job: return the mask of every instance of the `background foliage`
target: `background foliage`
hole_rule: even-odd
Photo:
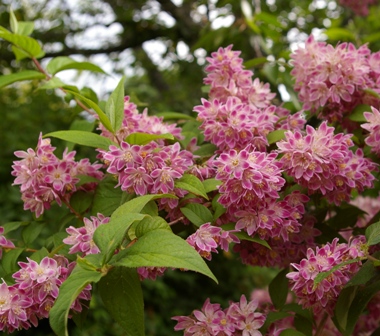
[[[368,17],[361,18],[342,8],[334,1],[273,0],[261,1],[169,1],[88,0],[66,1],[45,0],[13,1],[1,0],[0,5],[0,25],[8,27],[10,3],[18,20],[37,22],[33,36],[45,46],[45,66],[50,57],[72,55],[79,60],[88,59],[107,70],[112,76],[82,74],[70,72],[68,76],[79,78],[84,86],[97,82],[97,91],[102,98],[106,97],[120,75],[127,75],[126,92],[141,109],[149,102],[149,114],[171,111],[192,115],[192,109],[204,94],[201,89],[205,57],[219,47],[233,44],[235,50],[241,50],[247,66],[263,81],[271,84],[273,91],[287,100],[286,107],[294,111],[301,107],[293,91],[287,62],[291,50],[311,33],[324,34],[329,43],[353,41],[357,46],[367,42],[372,50],[380,50],[380,8],[372,7]],[[68,127],[80,111],[62,98],[60,92],[37,90],[34,81],[0,90],[0,107],[2,121],[0,125],[0,141],[2,148],[0,155],[0,225],[7,222],[31,220],[31,214],[23,211],[17,188],[10,187],[13,179],[10,174],[14,151],[28,148],[38,137],[39,132],[46,133]],[[217,287],[201,275],[170,272],[156,282],[144,281],[147,335],[175,335],[171,316],[185,314],[202,305],[206,297],[211,297],[211,301],[226,305],[228,300],[238,300],[242,292],[248,296],[253,288],[265,286],[277,271],[248,268],[235,261],[235,255],[229,254],[225,263],[214,263],[213,272],[224,285]],[[81,332],[72,323],[70,327],[73,335],[122,335],[122,331],[105,312],[100,299],[95,297],[87,320]],[[4,74],[34,68],[28,59],[16,62],[7,42],[0,41],[0,71]],[[50,329],[47,320],[37,328],[18,334],[49,335]],[[81,148],[80,157],[89,156],[85,149]],[[60,215],[57,207],[54,217]],[[89,88],[87,94],[92,94]]]

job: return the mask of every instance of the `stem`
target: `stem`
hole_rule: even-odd
[[[322,335],[323,329],[328,317],[328,313],[325,312],[317,328],[316,332],[314,336],[318,336]]]
[[[181,217],[167,224],[170,226],[179,222],[183,220],[184,218],[185,217]]]
[[[41,65],[37,59],[36,58],[32,58],[32,60],[38,70],[46,76],[46,80],[50,80],[52,78]],[[76,103],[84,110],[90,114],[92,115],[96,115],[96,113],[95,113],[84,104],[77,98],[75,98]],[[65,89],[61,87],[62,88],[58,88],[66,95],[67,95],[67,93]]]
[[[62,201],[69,209],[77,218],[77,219],[82,220],[83,220],[83,216],[74,209],[66,199],[65,200],[63,196],[60,197]]]

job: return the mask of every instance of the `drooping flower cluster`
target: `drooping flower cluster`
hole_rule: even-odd
[[[232,302],[229,307],[223,310],[221,309],[220,304],[212,304],[209,299],[206,300],[201,310],[194,310],[191,316],[176,316],[171,319],[178,321],[174,328],[176,331],[180,330],[184,330],[184,335],[189,336],[193,335],[212,336],[222,335],[231,336],[261,336],[262,334],[258,329],[264,324],[266,317],[265,315],[256,311],[258,304],[257,300],[247,301],[246,297],[242,295],[239,302]]]
[[[232,233],[239,231],[237,230],[227,231],[217,226],[213,226],[209,223],[205,223],[198,228],[195,233],[191,235],[186,239],[188,243],[192,246],[198,251],[201,256],[210,261],[212,258],[211,252],[218,253],[217,249],[219,246],[222,250],[227,251],[229,250],[229,245],[231,242],[238,243],[241,241]]]
[[[186,150],[181,150],[179,143],[177,141],[174,145],[162,146],[153,141],[148,144],[143,146],[137,145],[131,145],[126,142],[122,141],[119,147],[111,145],[109,151],[99,150],[108,166],[107,172],[116,175],[118,179],[118,185],[122,190],[139,195],[162,193],[176,193],[174,184],[175,180],[181,178],[187,169],[193,165],[193,154]],[[176,206],[176,199],[173,207]]]
[[[287,139],[276,142],[280,153],[284,154],[281,160],[283,167],[287,174],[294,177],[296,183],[308,188],[309,192],[314,192],[318,191],[325,195],[329,201],[338,205],[343,201],[349,201],[351,192],[354,187],[360,192],[367,188],[371,188],[373,185],[374,178],[371,172],[377,169],[376,165],[368,159],[363,157],[363,152],[360,148],[354,153],[348,148],[354,145],[351,139],[351,135],[345,135],[341,133],[334,135],[334,128],[327,126],[327,122],[323,122],[317,130],[307,124],[306,129],[306,136],[299,131],[292,132],[288,130],[285,134]]]
[[[92,163],[87,159],[83,159],[77,162],[75,160],[75,151],[70,152],[64,151],[62,159],[59,159],[54,153],[55,147],[52,146],[49,138],[43,139],[41,134],[40,134],[36,151],[30,148],[26,151],[16,151],[15,156],[21,159],[14,162],[12,174],[15,178],[14,185],[20,185],[20,189],[25,210],[29,210],[35,213],[37,217],[41,216],[51,205],[54,201],[61,205],[64,201],[68,202],[72,194],[79,189],[88,191],[94,189],[97,184],[91,183],[87,183],[78,188],[76,187],[76,183],[80,181],[79,176],[83,175],[92,177],[96,179],[102,179],[103,173],[98,169],[102,168],[102,164]]]
[[[378,3],[378,1],[376,0],[363,0],[359,1],[355,0],[339,0],[340,5],[348,7],[357,15],[363,16],[367,16],[369,13],[369,6]]]
[[[333,313],[333,309],[339,294],[342,288],[359,269],[361,264],[360,260],[342,266],[327,276],[327,277],[317,284],[314,281],[318,274],[329,271],[335,266],[347,261],[366,256],[367,252],[367,248],[364,236],[359,236],[350,241],[349,244],[343,243],[338,243],[338,238],[335,238],[332,243],[328,243],[322,247],[317,247],[315,251],[310,248],[307,251],[307,256],[298,263],[290,264],[297,270],[286,275],[290,280],[291,289],[297,297],[299,303],[305,308],[312,308],[316,314],[325,309],[331,316]]]
[[[380,93],[379,79],[380,75],[380,53],[372,53],[366,44],[357,49],[350,43],[344,43],[340,44],[335,48],[331,45],[324,42],[317,42],[311,34],[305,44],[305,48],[298,48],[291,56],[294,67],[291,72],[294,77],[296,82],[294,89],[299,92],[299,98],[304,104],[303,108],[319,114],[319,118],[326,118],[330,121],[341,120],[344,115],[351,113],[354,108],[360,104],[366,104],[378,107],[380,103],[379,99],[368,93],[364,90],[370,89]],[[361,7],[367,7],[357,0],[355,3]]]
[[[83,253],[83,255],[92,254],[96,254],[100,252],[93,239],[94,232],[99,225],[108,223],[110,219],[109,217],[106,217],[102,214],[98,212],[97,216],[93,216],[89,219],[84,217],[83,221],[85,225],[78,228],[71,226],[65,230],[70,236],[64,239],[63,238],[63,243],[70,245],[74,245],[70,248],[69,253]]]
[[[242,263],[253,266],[270,267],[277,267],[284,268],[293,262],[299,262],[306,254],[307,248],[315,246],[314,238],[322,233],[314,227],[316,221],[314,217],[306,216],[300,220],[300,225],[296,226],[297,230],[288,233],[288,240],[284,240],[281,236],[274,236],[266,240],[271,249],[259,243],[246,240],[242,240],[239,245],[234,245],[234,252],[239,253]],[[257,232],[265,232],[263,229]]]
[[[13,243],[3,235],[5,230],[4,229],[3,227],[0,227],[0,259],[2,259],[2,256],[3,248],[7,249],[8,248],[13,248],[15,247]]]
[[[295,114],[291,117],[286,109],[271,105],[270,102],[276,95],[270,92],[269,84],[262,84],[258,78],[252,80],[252,72],[243,68],[242,59],[238,57],[241,52],[232,50],[232,44],[226,48],[219,48],[217,52],[212,53],[212,57],[207,58],[208,64],[205,69],[208,74],[204,80],[205,84],[210,85],[209,100],[202,99],[202,105],[196,106],[193,111],[198,112],[198,120],[202,121],[201,129],[204,131],[205,139],[216,145],[219,151],[231,149],[242,149],[249,145],[253,145],[259,150],[264,150],[268,144],[266,137],[268,133],[278,128],[302,128],[305,122],[302,113]],[[280,118],[284,119],[277,125]]]
[[[113,141],[120,143],[129,135],[133,133],[163,134],[169,133],[178,139],[182,139],[181,129],[176,126],[176,124],[172,124],[164,123],[162,117],[153,116],[149,116],[146,108],[141,115],[135,104],[130,101],[130,97],[126,96],[124,99],[124,119],[123,117],[121,128],[117,131],[115,136],[110,132],[100,123],[99,128],[102,136],[109,138]]]
[[[47,257],[43,258],[40,263],[38,263],[28,258],[28,262],[19,262],[21,269],[12,275],[15,280],[15,284],[8,286],[4,281],[0,286],[0,331],[11,332],[17,329],[27,329],[32,325],[36,327],[39,319],[48,318],[50,309],[51,309],[58,295],[60,286],[67,277],[74,267],[74,263],[69,264],[66,258],[60,256],[55,259]],[[82,311],[82,305],[80,300],[90,300],[90,293],[91,287],[89,284],[79,295],[72,305],[71,309],[78,312]]]
[[[363,114],[367,121],[367,123],[362,124],[361,127],[369,132],[369,135],[366,137],[365,142],[368,146],[372,147],[372,152],[377,153],[375,154],[380,155],[380,111],[373,107],[371,107],[373,113],[369,112],[364,112],[364,114]]]

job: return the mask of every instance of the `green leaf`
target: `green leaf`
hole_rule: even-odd
[[[69,89],[66,85],[65,90],[68,93],[70,93],[81,101],[86,104],[96,112],[98,116],[100,121],[107,130],[114,134],[115,133],[113,129],[110,121],[107,116],[103,111],[96,103],[80,94],[72,89]]]
[[[192,270],[203,274],[218,282],[198,252],[184,240],[178,236],[167,230],[158,229],[150,231],[138,239],[136,243],[129,248],[123,251],[122,258],[115,256],[115,262],[112,264],[116,266],[135,267],[169,267]]]
[[[326,222],[335,229],[341,229],[349,227],[353,227],[355,226],[357,222],[359,217],[365,214],[365,212],[361,209],[351,204],[346,203],[342,203],[340,207],[336,209],[336,214]]]
[[[99,292],[106,308],[114,319],[125,331],[127,336],[145,336],[144,325],[144,307],[143,296],[141,288],[141,283],[137,274],[136,270],[124,267],[116,267],[111,269],[106,276],[102,278],[98,285]]]
[[[171,119],[180,120],[195,120],[195,118],[189,115],[183,114],[185,113],[173,112],[163,112],[155,114],[158,117],[163,117],[164,120],[173,120]]]
[[[352,286],[363,285],[365,284],[376,276],[380,275],[380,270],[378,270],[377,266],[376,268],[373,261],[371,260],[367,260],[361,267],[357,273],[346,283],[345,288]],[[380,253],[375,253],[373,256],[379,257],[378,256]]]
[[[200,226],[205,223],[209,223],[213,222],[213,216],[209,209],[204,206],[204,205],[196,203],[191,203],[184,206],[186,207],[180,208],[181,211],[190,222],[199,227]]]
[[[12,9],[11,8],[9,12],[10,18],[10,26],[13,33],[17,34],[19,29],[18,28],[18,22],[16,17]]]
[[[12,33],[1,30],[0,31],[0,38],[1,38],[9,42],[18,47],[24,51],[28,54],[30,58],[40,58],[44,56],[44,53],[39,43],[34,39],[27,36],[16,34],[12,34]]]
[[[213,217],[214,221],[216,220],[225,213],[227,209],[219,203],[220,194],[218,194],[213,198],[212,203],[212,207],[214,211],[214,213]]]
[[[379,243],[380,241],[380,221],[378,222],[373,224],[368,227],[365,232],[365,236],[367,241],[368,246],[375,245]]]
[[[380,291],[380,281],[377,281],[367,286],[358,289],[352,302],[348,310],[347,323],[343,331],[343,336],[349,336],[353,333],[356,323],[363,311],[366,307],[371,298]],[[349,288],[346,289],[349,290]]]
[[[56,77],[52,77],[39,87],[38,89],[51,89],[62,88],[66,85],[60,78]]]
[[[346,328],[348,315],[349,310],[348,309],[350,306],[355,296],[357,289],[357,287],[353,288],[352,287],[348,288],[344,288],[340,293],[334,310],[334,317],[336,321],[338,324],[339,329],[343,330]]]
[[[256,14],[254,18],[255,21],[261,21],[268,25],[272,25],[275,27],[279,28],[283,28],[283,26],[276,15],[274,15],[263,11],[261,12]]]
[[[133,133],[129,135],[128,135],[125,140],[126,142],[132,145],[144,145],[149,143],[152,141],[159,139],[163,139],[174,140],[174,136],[168,133],[166,134],[158,134],[138,133]]]
[[[194,150],[194,155],[200,156],[201,158],[208,157],[214,156],[217,149],[217,148],[215,145],[207,143],[208,144],[201,145],[200,148],[195,151]]]
[[[267,136],[267,138],[269,145],[273,144],[285,138],[285,130],[280,129],[270,132]]]
[[[70,204],[75,211],[76,209],[76,212],[81,214],[88,210],[91,205],[93,198],[93,194],[91,193],[79,190],[72,195],[70,199]]]
[[[122,196],[127,194],[119,188],[115,188],[117,181],[111,176],[107,175],[102,181],[100,181],[96,189],[93,201],[92,212],[93,215],[96,215],[97,213],[101,213],[105,216],[110,216],[121,204]]]
[[[363,114],[365,112],[371,112],[371,108],[370,105],[369,105],[362,104],[355,107],[352,112],[349,116],[349,119],[353,121],[360,122],[367,122],[367,121]]]
[[[331,28],[330,28],[324,31],[324,33],[328,38],[329,40],[336,41],[346,41],[348,40],[355,41],[355,37],[353,33],[347,29],[343,28],[335,27]]]
[[[233,234],[241,240],[245,240],[257,243],[264,246],[269,249],[271,249],[271,248],[268,243],[264,240],[263,240],[256,235],[252,237],[250,236],[245,232],[234,232]],[[226,224],[222,226],[222,229],[227,231],[234,230],[235,228],[235,224]]]
[[[111,123],[112,127],[116,134],[120,128],[122,124],[124,117],[124,87],[125,77],[123,76],[116,88],[112,93],[107,101],[106,106],[106,113]]]
[[[200,196],[208,200],[208,197],[205,189],[201,181],[196,176],[189,174],[184,174],[181,178],[175,181],[175,187],[186,190],[194,194],[195,195]]]
[[[15,56],[17,61],[19,61],[25,59],[25,58],[29,58],[29,54],[24,51],[18,47],[14,45],[11,46],[12,52],[13,52]]]
[[[44,247],[41,248],[41,249],[33,253],[29,258],[39,263],[40,263],[43,258],[48,256],[51,257],[53,257],[49,255],[49,251]]]
[[[12,274],[18,270],[19,268],[17,264],[18,258],[20,255],[24,250],[23,248],[16,248],[4,253],[3,251],[3,254],[1,262],[1,266],[2,266],[5,273],[4,275],[11,274]]]
[[[294,325],[297,330],[303,333],[307,336],[312,336],[313,328],[313,322],[303,316],[298,314],[297,313],[294,317]]]
[[[9,222],[5,224],[2,225],[2,226],[4,229],[4,235],[5,235],[12,231],[16,230],[21,226],[27,225],[31,222],[23,222],[17,221],[19,222]]]
[[[53,137],[57,138],[78,144],[91,147],[105,149],[103,150],[108,150],[110,145],[117,145],[108,138],[104,137],[95,133],[83,131],[75,130],[67,130],[65,131],[58,131],[49,133],[43,136],[46,137]]]
[[[256,58],[249,60],[245,62],[244,63],[244,67],[247,68],[253,68],[260,65],[267,63],[268,61],[266,57],[260,57]]]
[[[267,330],[270,326],[273,323],[277,321],[285,318],[291,316],[291,314],[284,312],[278,312],[270,311],[267,315],[264,325],[260,328],[261,333],[264,335],[265,335]]]
[[[123,241],[128,230],[133,223],[141,220],[147,216],[139,213],[126,213],[123,217],[119,217],[115,218],[111,217],[109,223],[99,226],[95,231],[93,237],[94,241],[100,250],[103,257],[102,266],[109,261],[115,252],[115,250],[119,248]]]
[[[37,71],[29,70],[25,70],[27,71],[24,71],[12,74],[0,76],[0,88],[4,87],[13,83],[20,81],[30,80],[39,79],[44,79],[45,75]]]
[[[286,277],[287,273],[288,273],[288,269],[285,269],[280,272],[277,275],[271,282],[269,285],[269,292],[272,302],[274,305],[276,309],[281,310],[281,308],[285,305],[288,293],[288,287],[289,281]]]
[[[37,222],[32,222],[32,223],[25,227],[22,232],[22,237],[24,242],[26,246],[30,246],[31,243],[35,241],[35,240],[40,234],[45,225],[43,224],[45,223]]]
[[[68,316],[71,305],[83,289],[90,283],[97,282],[101,279],[102,275],[100,272],[85,270],[79,266],[76,266],[70,275],[62,284],[59,290],[59,294],[52,308],[49,313],[49,318],[50,324],[54,332],[59,336],[68,336],[67,325]]]
[[[319,273],[315,278],[314,281],[314,288],[316,288],[320,283],[334,272],[344,266],[350,264],[359,262],[362,259],[358,258],[356,258],[354,259],[348,260],[341,263],[333,267],[328,271]]]
[[[210,179],[204,180],[202,183],[204,187],[206,193],[210,193],[209,192],[218,190],[218,188],[222,183],[221,181],[214,179],[216,178],[212,178]]]
[[[18,24],[18,34],[27,36],[31,34],[33,32],[34,28],[34,22],[30,21],[19,21]]]
[[[139,238],[145,234],[151,231],[159,229],[163,230],[167,230],[171,232],[171,229],[167,222],[161,217],[159,216],[154,216],[152,217],[147,217],[142,220],[136,225],[135,232],[136,237]]]
[[[52,59],[49,63],[46,68],[49,73],[53,75],[57,74],[57,73],[62,71],[71,69],[78,70],[85,70],[106,74],[105,71],[96,65],[89,62],[79,62],[69,57],[61,56]]]

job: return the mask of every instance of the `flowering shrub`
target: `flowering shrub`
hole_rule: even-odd
[[[205,83],[209,88],[208,94],[194,110],[197,117],[179,116],[178,123],[168,123],[164,117],[174,117],[169,112],[160,117],[149,115],[147,109],[140,113],[130,97],[124,94],[123,79],[104,104],[100,104],[84,95],[78,88],[66,85],[54,75],[69,67],[93,71],[94,66],[64,58],[52,59],[45,70],[38,61],[44,54],[37,41],[22,34],[18,29],[31,23],[13,21],[11,32],[1,27],[0,37],[13,45],[17,59],[30,58],[39,70],[0,76],[2,86],[24,79],[45,79],[42,88],[59,88],[72,97],[88,117],[96,119],[98,132],[71,129],[40,135],[35,149],[16,151],[12,174],[21,193],[25,209],[39,219],[56,204],[67,208],[67,219],[48,242],[33,250],[6,237],[9,232],[19,229],[20,224],[9,223],[0,228],[0,250],[4,262],[1,271],[4,279],[0,287],[0,330],[8,332],[37,326],[41,318],[48,318],[56,335],[67,335],[67,318],[79,315],[90,299],[94,284],[110,314],[130,335],[144,335],[143,299],[140,281],[164,276],[168,268],[201,273],[217,281],[207,264],[218,251],[236,253],[243,265],[280,268],[264,295],[255,290],[249,300],[243,294],[239,302],[232,302],[224,309],[207,299],[200,311],[196,309],[189,316],[175,316],[175,331],[184,331],[184,335],[247,336],[272,335],[357,335],[373,333],[380,322],[379,310],[378,279],[380,228],[378,217],[379,198],[367,200],[362,194],[371,189],[378,195],[377,185],[379,154],[379,53],[372,53],[368,47],[342,43],[335,47],[309,37],[304,47],[289,55],[293,63],[294,89],[303,105],[303,110],[292,111],[277,103],[268,83],[263,83],[244,67],[240,52],[228,47],[219,49],[207,58]],[[94,148],[98,161],[93,163],[87,158],[75,161],[76,151],[63,150],[62,159],[56,155],[51,137]],[[22,231],[26,241],[32,237],[33,223],[26,223],[31,229]],[[195,132],[181,132],[186,127],[192,127]],[[317,123],[314,113],[323,121]]]

